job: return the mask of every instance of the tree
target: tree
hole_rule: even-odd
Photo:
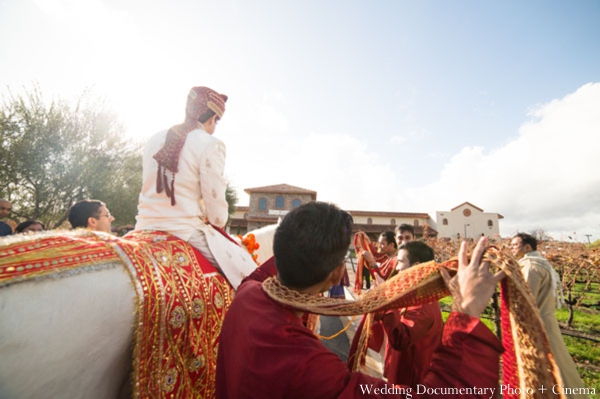
[[[238,198],[237,193],[234,187],[233,188],[229,182],[227,183],[226,192],[226,200],[228,204],[228,212],[229,216],[233,215],[235,213],[236,209],[236,205],[238,201]]]
[[[547,235],[545,231],[541,228],[537,228],[530,231],[530,233],[538,242],[541,241],[547,241],[551,239],[551,237]]]
[[[21,219],[40,219],[51,228],[59,226],[65,221],[70,206],[79,200],[90,198],[103,200],[116,218],[115,225],[133,223],[137,210],[137,199],[141,186],[141,154],[139,146],[124,138],[124,129],[116,117],[86,91],[77,100],[73,106],[62,100],[45,102],[39,87],[35,87],[18,98],[9,93],[0,110],[0,197],[6,197],[13,202],[14,215]]]

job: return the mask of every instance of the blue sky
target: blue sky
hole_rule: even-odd
[[[16,92],[38,82],[46,95],[73,99],[87,87],[104,98],[127,126],[127,134],[138,141],[181,121],[186,93],[192,85],[206,85],[229,95],[228,110],[216,133],[228,147],[227,175],[240,192],[241,204],[248,203],[243,188],[285,183],[318,191],[318,199],[333,202],[347,209],[427,212],[434,218],[436,210],[448,210],[467,200],[488,212],[502,213],[501,233],[508,236],[518,230],[544,229],[558,239],[600,237],[599,131],[600,87],[600,1],[311,1],[209,1],[73,0],[0,0],[0,89]]]

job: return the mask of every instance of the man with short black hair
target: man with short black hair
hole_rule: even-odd
[[[414,226],[406,223],[405,223],[396,227],[395,231],[396,235],[396,240],[399,245],[414,240],[415,234]]]
[[[69,209],[68,219],[73,229],[78,228],[85,228],[94,231],[99,231],[107,233],[111,233],[111,224],[114,219],[103,201],[87,199],[76,203]]]
[[[414,387],[418,384],[422,384],[429,369],[435,350],[442,340],[443,323],[441,311],[438,300],[422,305],[412,306],[407,308],[390,310],[375,317],[381,324],[387,336],[384,359],[384,375],[390,383]],[[399,246],[397,270],[402,271],[419,264],[434,260],[434,250],[422,241],[409,241]]]
[[[541,315],[549,341],[551,351],[561,372],[565,388],[584,388],[584,384],[579,375],[575,364],[564,342],[556,316],[556,307],[560,300],[559,292],[561,285],[560,277],[548,260],[537,251],[537,239],[532,235],[525,233],[517,233],[511,240],[510,249],[512,254],[518,261],[525,279],[528,283]],[[565,395],[570,398],[586,398],[588,395],[577,395],[569,393]]]
[[[377,244],[377,249],[379,254],[384,255],[377,262],[375,258],[369,251],[363,251],[362,254],[368,267],[374,271],[378,282],[386,281],[394,272],[396,267],[398,247],[395,236],[393,231],[386,231],[380,234]],[[369,270],[363,272],[366,276],[370,276]]]
[[[303,312],[297,310],[286,300],[278,300],[268,294],[259,280],[246,279],[240,286],[226,315],[221,332],[217,361],[216,398],[343,398],[388,397],[388,382],[358,372],[352,373],[340,358],[324,346],[311,330],[302,323]],[[499,373],[499,355],[503,347],[494,335],[479,319],[503,274],[490,275],[487,263],[480,262],[488,239],[483,238],[475,249],[469,264],[466,243],[461,246],[458,273],[451,283],[456,309],[449,317],[444,330],[445,339],[424,382],[428,388],[447,387],[476,387],[497,388]],[[346,254],[351,240],[353,223],[351,215],[331,204],[310,201],[287,214],[277,229],[274,240],[275,264],[279,278],[266,281],[286,298],[302,297],[302,303],[338,284],[344,272]],[[423,397],[436,396],[425,393]]]

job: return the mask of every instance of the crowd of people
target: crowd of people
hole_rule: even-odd
[[[111,226],[114,219],[108,210],[105,203],[100,200],[81,200],[68,209],[68,219],[73,229],[79,228],[83,228],[95,231],[108,233],[112,232]],[[13,231],[11,225],[7,222],[0,220],[0,236],[7,236],[17,234],[38,233],[46,230],[45,224],[41,221],[33,219],[28,219],[17,224]],[[6,200],[0,200],[0,219],[7,219],[12,209],[12,205],[10,201]]]
[[[434,358],[434,352],[443,339],[443,325],[441,309],[437,300],[427,304],[392,310],[376,314],[370,331],[369,348],[379,352],[381,345],[380,333],[384,334],[384,351],[383,374],[389,383],[412,386],[424,383]],[[582,380],[564,342],[556,316],[556,308],[561,306],[562,297],[560,277],[553,266],[537,251],[537,239],[530,234],[519,232],[513,236],[510,246],[512,255],[518,262],[524,277],[530,288],[540,313],[553,355],[559,369],[564,386],[569,388],[566,397],[573,398],[585,398],[585,388]],[[414,240],[414,230],[409,230],[413,227],[404,225],[396,227],[396,232],[386,231],[381,233],[376,244],[377,251],[375,255],[368,251],[358,254],[365,258],[369,273],[380,283],[392,277],[398,272],[421,263],[434,260],[434,250],[424,242]],[[356,342],[352,342],[350,357],[356,349]]]
[[[460,247],[458,275],[448,282],[456,306],[445,323],[437,302],[377,313],[372,328],[382,336],[379,346],[385,345],[384,378],[375,378],[359,372],[351,372],[344,362],[326,348],[306,325],[303,313],[273,300],[265,294],[261,282],[274,275],[283,289],[301,295],[318,296],[343,283],[353,226],[352,215],[331,204],[313,202],[296,207],[282,221],[275,234],[273,259],[257,269],[250,255],[231,240],[223,230],[227,220],[226,183],[224,177],[225,145],[213,135],[225,111],[226,96],[206,87],[193,87],[188,94],[184,122],[158,133],[149,140],[143,152],[143,184],[139,199],[136,230],[156,230],[168,232],[191,244],[228,279],[237,292],[223,324],[218,354],[216,392],[217,398],[272,397],[385,397],[388,384],[401,387],[407,398],[418,383],[428,387],[479,387],[492,390],[498,385],[501,343],[479,319],[504,273],[491,274],[482,258],[488,240],[482,237],[470,257],[465,243]],[[529,235],[520,232],[512,241],[511,248],[536,299],[565,385],[574,388],[584,386],[564,345],[554,314],[556,300],[557,276],[553,268],[536,250],[537,241]],[[378,254],[364,251],[366,288],[370,288],[370,276],[374,276],[376,285],[384,282],[403,270],[434,259],[433,249],[416,239],[412,225],[401,225],[394,231],[382,232],[377,242]],[[97,200],[83,200],[70,207],[68,219],[72,227],[110,234],[113,219],[106,204]],[[13,234],[12,226],[5,222],[13,208],[9,200],[0,200],[0,236]],[[14,234],[45,231],[44,222],[28,220],[17,225]]]

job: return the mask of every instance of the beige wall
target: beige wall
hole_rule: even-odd
[[[433,221],[429,218],[425,219],[425,218],[410,217],[410,218],[405,217],[389,216],[377,216],[365,215],[367,216],[353,214],[354,224],[367,224],[368,219],[371,218],[373,222],[370,224],[385,225],[391,225],[396,226],[401,224],[405,224],[415,225],[415,220],[418,220],[418,225],[423,226],[426,224],[432,225]],[[392,223],[392,219],[394,219],[396,223]]]
[[[492,238],[499,237],[499,215],[496,213],[491,213],[483,212],[479,209],[469,204],[463,204],[452,211],[440,211],[436,212],[437,229],[440,237],[456,238],[459,233],[461,238],[465,238],[465,229],[466,231],[466,238],[476,238],[482,235]],[[470,212],[470,215],[466,216],[465,211]],[[444,218],[448,223],[444,225]]]

